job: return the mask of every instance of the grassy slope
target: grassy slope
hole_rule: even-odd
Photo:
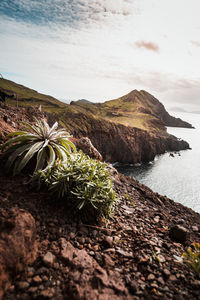
[[[158,132],[159,131],[165,131],[165,128],[162,123],[156,115],[156,103],[149,100],[147,96],[140,91],[135,90],[130,93],[124,96],[114,100],[107,101],[101,104],[90,104],[78,102],[75,102],[73,106],[77,106],[88,111],[89,111],[98,116],[106,119],[113,122],[123,124],[127,126],[135,127],[150,131]]]
[[[91,104],[80,102],[75,102],[74,105],[68,105],[48,95],[41,94],[34,90],[6,79],[0,79],[0,89],[2,89],[8,93],[16,93],[18,96],[18,105],[24,107],[36,105],[41,105],[46,112],[60,115],[58,117],[62,124],[65,125],[66,121],[65,115],[70,114],[78,114],[83,113],[87,116],[93,117],[97,119],[104,118],[110,121],[143,129],[156,132],[165,131],[165,127],[161,123],[157,117],[153,114],[154,108],[152,103],[142,93],[135,90],[128,94],[118,99],[107,101],[101,104]],[[6,102],[11,105],[17,105],[17,100],[6,98]]]

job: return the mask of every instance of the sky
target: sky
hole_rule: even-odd
[[[102,102],[120,97],[135,89],[148,91],[161,101],[167,108],[180,107],[187,110],[200,110],[200,0],[194,0],[57,0],[0,0],[0,73],[6,78],[62,100],[70,100],[85,99],[95,102]]]

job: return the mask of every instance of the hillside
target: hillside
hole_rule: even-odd
[[[4,79],[0,79],[0,90],[7,94],[5,107],[2,106],[2,115],[5,120],[11,120],[17,123],[17,119],[13,118],[14,114],[19,117],[21,111],[23,119],[24,108],[34,108],[39,111],[44,111],[48,116],[49,122],[59,121],[60,125],[65,127],[74,137],[88,136],[94,145],[102,154],[104,160],[112,162],[118,161],[124,163],[137,163],[142,161],[146,162],[154,159],[157,154],[161,154],[167,151],[176,151],[190,148],[188,143],[168,134],[162,121],[153,115],[144,113],[144,105],[143,108],[143,113],[141,113],[141,108],[139,113],[134,114],[134,109],[135,105],[133,101],[129,101],[127,97],[116,100],[106,102],[102,104],[87,104],[80,102],[70,105],[64,103],[50,96],[44,95],[28,88],[10,81]],[[136,120],[135,127],[133,123],[126,125],[114,120],[117,116],[114,117],[110,111],[108,115],[109,108],[113,112],[113,106],[116,111],[124,110],[124,101],[127,107],[127,113],[134,115],[134,118],[129,117],[130,122]],[[9,115],[9,111],[13,107],[12,117]],[[14,109],[18,106],[17,110]]]
[[[122,124],[147,130],[148,131],[160,131],[165,130],[165,126],[180,127],[192,128],[192,125],[178,118],[171,116],[166,110],[163,104],[157,99],[153,96],[147,92],[142,90],[140,91],[134,90],[126,95],[117,99],[112,100],[97,104],[93,103],[92,105],[90,104],[78,101],[76,102],[72,102],[71,104],[90,110],[94,114],[100,116],[114,122]]]

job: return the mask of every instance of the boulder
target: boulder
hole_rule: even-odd
[[[86,154],[92,158],[96,159],[97,160],[102,161],[102,156],[99,152],[93,145],[91,141],[88,137],[83,137],[79,139],[75,142],[76,146],[79,150],[81,150]]]

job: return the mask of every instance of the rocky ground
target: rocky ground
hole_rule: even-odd
[[[0,299],[8,300],[22,299],[94,299],[178,299],[200,299],[200,280],[183,261],[182,254],[195,241],[200,242],[200,215],[185,207],[153,192],[133,179],[119,174],[114,181],[114,186],[118,199],[113,217],[106,221],[100,220],[93,223],[87,223],[67,210],[64,202],[58,204],[45,192],[39,192],[30,184],[28,176],[19,176],[13,177],[5,173],[2,165],[0,171]],[[18,128],[17,119],[32,121],[32,114],[40,116],[40,112],[36,110],[29,114],[25,111],[13,109],[8,113],[6,107],[1,110],[0,127],[0,138],[5,136],[5,134]]]
[[[115,184],[118,200],[113,218],[105,222],[98,222],[91,224],[83,223],[78,216],[71,216],[64,208],[63,203],[59,204],[52,201],[47,193],[36,192],[27,181],[27,177],[6,177],[0,172],[0,196],[1,206],[0,210],[1,238],[6,241],[6,235],[13,235],[7,241],[6,262],[1,261],[10,267],[3,270],[7,277],[8,288],[3,297],[4,300],[13,299],[132,299],[200,299],[200,281],[186,264],[182,262],[182,254],[192,242],[200,240],[200,216],[191,210],[153,192],[133,179],[120,175]],[[25,240],[22,236],[21,250],[25,258],[19,256],[20,249],[16,248],[20,241],[19,226],[25,233]],[[16,217],[18,215],[18,222],[24,220],[26,226],[17,224]],[[17,263],[21,263],[17,270]]]

